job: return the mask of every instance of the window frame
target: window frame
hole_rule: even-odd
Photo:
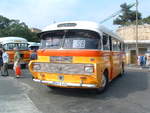
[[[101,43],[102,37],[101,32],[98,32],[93,30],[79,29],[67,29],[70,30],[80,30],[92,32],[94,33],[95,32],[99,38],[96,39],[98,39],[97,48],[92,50],[102,50],[102,41]],[[73,51],[73,48],[65,48],[65,46],[64,45],[67,38],[65,37],[64,39],[64,36],[68,33],[65,32],[65,34],[62,38],[63,41],[61,41],[62,43],[60,47],[58,48],[48,48],[43,46],[43,44],[42,44],[41,44],[40,49],[44,49],[42,48],[49,49],[62,49],[60,48],[67,49],[72,49]],[[45,42],[46,38],[43,36],[46,35],[47,35],[52,32],[54,31],[50,31],[51,32],[47,32],[40,35],[41,41],[41,43],[43,43],[44,40]],[[62,31],[67,31],[65,30],[53,30],[55,31],[53,32]],[[91,49],[89,48],[83,48],[85,49]],[[82,49],[82,48],[78,48],[81,49]]]
[[[110,51],[111,49],[110,36],[109,34],[103,32],[102,35],[102,42],[103,50],[106,51]],[[106,45],[108,46],[107,49],[105,49],[103,41],[104,41],[104,37],[105,35],[106,37],[105,38],[107,38],[107,42]]]

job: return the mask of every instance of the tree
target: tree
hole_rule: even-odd
[[[122,25],[125,25],[134,24],[136,19],[136,11],[132,11],[131,8],[134,6],[132,5],[128,5],[125,3],[121,5],[120,5],[122,12],[123,13],[112,22],[115,24],[124,26]],[[141,14],[142,13],[138,12],[138,20],[141,20],[142,19]]]
[[[144,25],[145,24],[150,24],[150,16],[147,17],[142,19],[144,20],[142,21]]]
[[[0,15],[0,29],[4,29],[4,28],[8,27],[10,20],[7,18]]]
[[[21,37],[25,38],[29,41],[34,41],[38,42],[39,40],[39,39],[36,34],[36,33],[31,32],[31,31],[28,27],[24,22],[20,22],[19,20],[9,19],[0,15],[0,37],[13,36]]]

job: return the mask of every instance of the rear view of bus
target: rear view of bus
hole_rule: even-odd
[[[102,32],[101,32],[98,24],[92,22],[82,21],[76,21],[74,22],[59,23],[57,24],[51,25],[45,28],[39,35],[41,39],[41,46],[39,50],[38,51],[38,59],[30,62],[29,65],[30,72],[32,73],[35,82],[39,82],[44,84],[51,88],[54,87],[77,88],[93,88],[100,92],[107,88],[109,81],[113,80],[111,68],[112,70],[111,54],[113,53],[109,50],[105,51],[103,50],[102,37]],[[114,73],[118,74],[122,72],[121,71],[122,66],[118,64],[120,66],[116,72]],[[120,58],[121,56],[120,52],[118,52],[120,54]]]
[[[26,39],[19,37],[2,37],[1,39],[0,37],[0,41],[1,47],[5,49],[9,56],[10,60],[10,64],[13,64],[14,62],[14,48],[18,48],[19,52],[20,50],[21,56],[21,64],[26,65],[28,63],[29,63],[30,58],[30,54],[28,48],[28,41]]]

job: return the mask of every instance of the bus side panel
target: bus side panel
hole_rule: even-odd
[[[122,57],[121,52],[112,52],[112,70],[113,78],[114,78],[120,74],[122,66]]]
[[[107,70],[108,72],[109,81],[110,79],[111,81],[113,77],[112,74],[112,66],[111,53],[110,51],[104,51],[103,57],[104,61],[104,68],[105,66],[104,71]]]

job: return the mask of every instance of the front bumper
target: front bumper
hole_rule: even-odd
[[[89,88],[96,88],[96,85],[94,84],[90,84],[76,83],[71,83],[61,82],[51,81],[47,81],[35,79],[33,79],[33,81],[45,84],[57,86],[70,87],[76,87]]]

